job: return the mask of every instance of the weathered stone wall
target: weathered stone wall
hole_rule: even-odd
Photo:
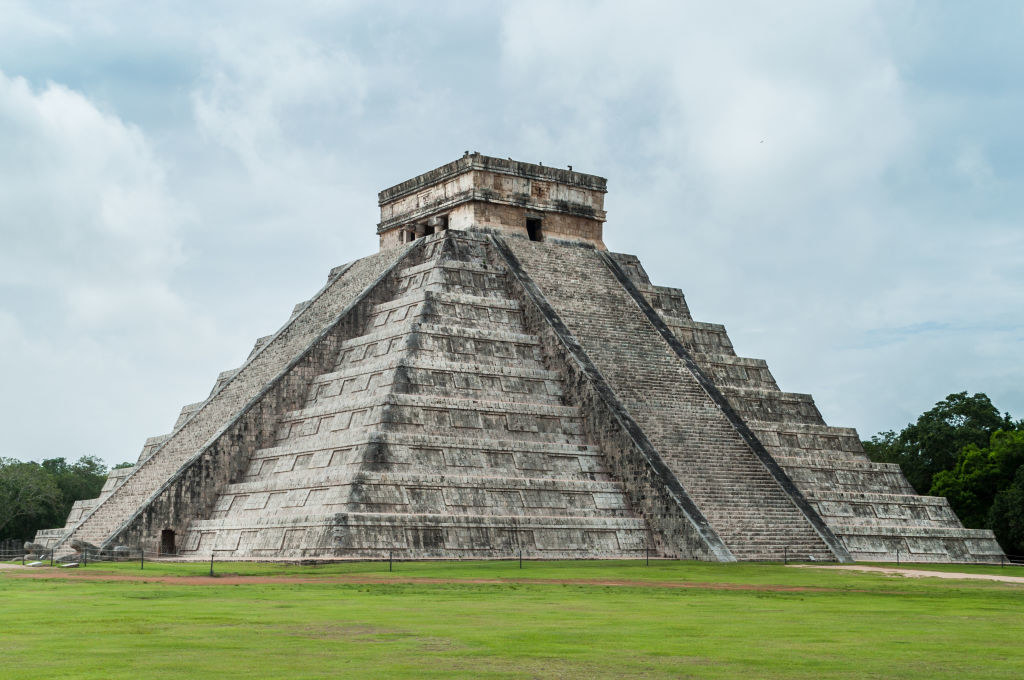
[[[504,270],[486,263],[487,237],[461,232],[448,232],[423,239],[423,261],[396,270],[390,295],[375,301],[361,327],[338,345],[333,367],[312,380],[303,402],[279,415],[273,439],[255,450],[239,479],[224,486],[210,512],[191,524],[181,547],[185,555],[263,558],[386,556],[391,550],[398,557],[510,557],[520,549],[529,557],[620,557],[641,555],[650,544],[643,521],[631,510],[621,484],[609,474],[600,451],[583,436],[581,408],[566,402],[558,375],[540,364],[539,339],[525,329],[522,306],[510,297]]]
[[[665,462],[732,553],[740,559],[778,559],[785,553],[810,555],[818,559],[836,559],[789,492],[782,487],[742,437],[719,403],[715,402],[606,265],[599,252],[583,247],[566,247],[509,238],[507,244],[583,348]]]
[[[609,254],[619,265],[673,333],[774,460],[781,466],[802,494],[855,559],[882,561],[998,561],[1002,553],[990,531],[964,529],[944,498],[918,497],[896,465],[870,462],[863,453],[859,437],[855,429],[826,426],[810,395],[781,392],[765,361],[736,356],[723,326],[692,321],[679,290],[652,285],[637,258],[628,255]]]
[[[527,216],[541,219],[543,236],[547,239],[555,239],[570,243],[583,242],[603,249],[602,232],[602,223],[591,218],[534,208],[514,204],[510,205],[487,201],[468,203],[455,209],[449,226],[453,229],[465,229],[486,230],[524,237],[528,236],[526,221]]]
[[[731,561],[733,556],[669,470],[590,360],[503,240],[496,236],[495,243],[500,258],[514,274],[520,285],[514,289],[525,310],[526,324],[541,340],[546,365],[560,374],[569,402],[577,405],[587,414],[584,425],[588,439],[598,445],[614,476],[623,483],[633,508],[642,514],[656,539],[656,549],[662,555],[687,559]]]
[[[139,463],[121,486],[87,515],[69,535],[99,545],[125,529],[126,519],[131,522],[151,500],[153,495],[167,490],[166,485],[187,464],[198,461],[200,451],[204,450],[250,406],[250,401],[269,391],[268,387],[332,325],[343,311],[385,271],[406,254],[406,250],[398,249],[359,260],[332,279],[303,312],[291,320],[216,393],[199,408],[165,441],[146,460]],[[183,529],[181,520],[195,515],[179,504],[171,504],[177,525],[168,528]],[[211,449],[210,455],[217,454],[218,460],[224,460],[224,451]],[[193,492],[182,489],[178,498],[191,497]],[[190,476],[189,481],[212,480],[207,472],[207,478]],[[251,439],[254,431],[247,430]]]
[[[353,557],[508,557],[516,551],[548,558],[637,556],[649,548],[661,555],[703,559],[778,559],[786,553],[830,560],[846,551],[827,542],[838,535],[855,558],[931,561],[989,561],[1002,555],[990,532],[963,529],[944,499],[916,496],[897,467],[867,461],[855,430],[826,426],[810,395],[781,392],[764,361],[737,356],[723,326],[694,321],[680,290],[652,285],[636,257],[560,244],[544,221],[546,244],[505,236],[524,214],[490,202],[481,232],[450,230],[332,270],[327,286],[311,300],[298,304],[280,332],[258,339],[245,365],[219,375],[208,399],[183,407],[172,434],[148,439],[134,469],[113,473],[99,498],[76,503],[66,528],[41,531],[36,542],[61,545],[73,537],[97,544],[125,543],[156,550],[162,529],[173,530],[184,555],[254,558]]]
[[[331,370],[338,352],[344,341],[360,333],[375,306],[393,295],[394,280],[388,277],[399,263],[406,261],[418,250],[404,250],[398,258],[383,260],[361,272],[361,283],[368,283],[315,340],[293,360],[215,440],[184,466],[160,489],[111,541],[157,548],[161,529],[173,528],[178,536],[184,535],[192,518],[209,516],[226,485],[241,478],[248,467],[252,452],[273,444],[279,428],[281,414],[302,407],[314,378]],[[376,280],[369,279],[376,273]]]
[[[526,218],[542,220],[544,235],[569,242],[586,242],[603,249],[602,226],[605,219],[604,202],[606,182],[603,178],[565,170],[473,154],[380,192],[381,221],[378,227],[381,249],[395,247],[406,241],[401,231],[430,217],[441,216],[447,218],[447,227],[454,230],[489,230],[525,236],[527,232]]]

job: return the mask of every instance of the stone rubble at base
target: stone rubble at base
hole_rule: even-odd
[[[333,269],[323,290],[296,306],[283,328],[259,340],[243,366],[220,374],[207,400],[184,406],[171,433],[148,439],[134,467],[113,470],[98,499],[76,502],[64,528],[39,531],[34,541],[67,555],[73,544],[124,545],[186,556],[249,559],[414,558],[585,558],[660,556],[718,560],[784,559],[966,562],[999,560],[1002,553],[990,531],[964,529],[944,499],[916,495],[896,465],[869,462],[854,429],[826,426],[810,395],[781,392],[764,361],[738,357],[722,325],[693,321],[681,290],[653,285],[635,256],[605,252],[602,238],[604,178],[472,154],[382,192],[381,253]]]

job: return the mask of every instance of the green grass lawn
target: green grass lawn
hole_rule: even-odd
[[[987,582],[897,578],[863,573],[786,568],[780,565],[673,562],[527,562],[472,563],[397,563],[389,578],[386,564],[346,563],[312,567],[242,563],[215,564],[216,573],[313,577],[318,583],[199,586],[164,583],[20,579],[0,571],[0,677],[127,678],[288,678],[385,677],[734,678],[1024,678],[1024,586]],[[612,586],[557,582],[572,579],[755,586],[754,590]],[[146,563],[145,575],[204,575],[209,565]],[[343,583],[346,575],[401,579],[434,578],[461,580],[455,583]],[[84,571],[138,574],[138,563],[89,565]],[[771,586],[818,588],[812,591],[774,591]],[[471,583],[472,579],[498,579],[501,583]],[[515,583],[519,579],[536,579],[547,583]]]

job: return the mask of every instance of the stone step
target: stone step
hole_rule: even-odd
[[[220,519],[196,520],[191,523],[190,529],[209,530],[251,530],[276,527],[287,527],[306,524],[331,526],[352,519],[366,525],[384,527],[391,525],[451,526],[490,526],[523,531],[541,528],[559,528],[567,525],[600,530],[646,531],[643,519],[627,517],[577,517],[554,515],[523,516],[515,515],[465,515],[453,516],[428,513],[346,513],[340,516],[335,513],[279,517],[275,516],[265,516],[251,519],[230,517]]]
[[[591,558],[638,557],[649,543],[644,521],[634,518],[605,518],[511,515],[507,516],[454,515],[391,513],[342,513],[342,514],[203,520],[192,523],[183,545],[184,555],[205,555],[223,553],[239,556],[292,558],[324,554],[326,548],[351,557],[387,557],[390,552],[397,557],[515,557],[522,549],[524,556],[556,558],[587,556]]]
[[[402,268],[396,271],[396,278],[403,279],[434,271],[447,270],[466,272],[472,274],[492,274],[500,276],[504,279],[506,274],[504,268],[499,268],[480,262],[449,259],[432,259],[417,265]]]
[[[773,453],[777,450],[791,455],[794,450],[802,450],[813,456],[819,451],[844,451],[863,455],[863,449],[856,429],[815,424],[782,423],[748,419],[747,424],[762,443]]]
[[[431,430],[464,436],[473,432],[503,433],[508,439],[535,440],[570,443],[582,443],[582,413],[579,408],[553,403],[547,398],[535,401],[518,401],[529,397],[516,392],[507,400],[483,399],[460,398],[425,394],[381,393],[364,399],[348,398],[327,399],[312,406],[283,414],[280,418],[276,434],[276,440],[303,439],[309,448],[319,448],[331,442],[337,445],[344,440],[348,432],[368,428],[407,432]]]
[[[219,373],[213,387],[211,389],[209,396],[211,396],[215,393],[229,381],[235,377],[240,372],[240,367],[236,367]]]
[[[426,394],[390,393],[364,398],[335,398],[324,400],[314,406],[287,412],[281,415],[281,424],[334,417],[335,422],[331,429],[345,429],[350,426],[338,427],[343,419],[349,424],[352,412],[379,409],[386,406],[449,411],[525,415],[567,419],[578,419],[582,417],[582,411],[579,407],[548,403],[495,398],[499,395],[490,394],[490,399],[464,398]],[[387,414],[381,414],[384,419],[378,422],[422,423],[423,419],[414,416],[412,420],[395,418],[395,409],[388,409],[393,412],[390,420]],[[459,424],[454,427],[474,427],[476,426]],[[348,418],[336,418],[347,414]]]
[[[815,449],[804,449],[772,446],[772,457],[781,465],[792,467],[823,468],[853,470],[884,470],[892,472],[902,472],[896,463],[880,463],[869,460],[865,454],[839,450]]]
[[[536,403],[561,404],[562,390],[557,374],[546,369],[493,363],[489,364],[451,360],[428,356],[404,356],[396,354],[374,362],[354,365],[322,375],[313,380],[305,407],[340,398],[372,398],[382,392],[421,393],[470,399],[501,394]]]
[[[360,484],[442,487],[471,487],[528,490],[547,490],[614,494],[623,492],[621,482],[584,480],[564,478],[516,477],[501,476],[485,475],[486,470],[479,470],[478,474],[456,471],[447,473],[425,472],[420,473],[358,470],[324,468],[319,470],[307,470],[277,475],[264,480],[238,482],[227,485],[222,493],[233,495],[260,492],[274,492],[298,489]]]
[[[762,550],[751,549],[747,550],[739,549],[732,552],[738,561],[753,562],[780,562],[787,560],[792,562],[803,561],[830,563],[835,562],[836,558],[830,552],[816,551],[808,548],[804,549],[797,547],[784,551],[782,546],[775,546],[770,549]]]
[[[482,363],[522,363],[535,368],[543,368],[539,351],[539,341],[536,336],[505,331],[469,328],[405,321],[342,343],[336,368],[344,368],[357,362],[374,361],[389,354],[410,353],[417,355],[427,354],[456,361],[474,361]]]
[[[417,290],[408,292],[387,302],[380,303],[372,307],[370,311],[371,318],[396,310],[430,301],[440,304],[475,306],[491,309],[497,309],[516,312],[520,312],[524,309],[521,304],[510,297],[480,296],[458,291],[430,290]]]
[[[563,404],[563,395],[560,382],[547,378],[522,377],[513,375],[502,375],[501,366],[492,365],[491,371],[481,365],[482,370],[450,370],[446,367],[422,368],[407,368],[399,375],[400,381],[392,386],[393,392],[401,394],[413,394],[454,399],[511,402],[559,406]]]
[[[540,344],[537,336],[532,334],[520,333],[503,330],[496,330],[469,328],[421,322],[412,324],[410,332],[423,335],[455,337],[473,340],[500,342],[536,346]]]
[[[521,331],[523,322],[521,305],[507,297],[470,295],[465,293],[420,289],[406,294],[389,302],[379,304],[372,308],[367,323],[367,329],[380,329],[390,324],[397,324],[412,318],[435,323],[460,325],[466,327],[502,329]]]
[[[184,406],[182,407],[176,420],[171,430],[176,430],[195,413],[207,403],[207,400],[202,400]]]
[[[815,404],[812,395],[779,391],[773,387],[745,387],[723,386],[721,390],[735,410],[746,420],[790,423],[825,424]]]
[[[395,447],[417,447],[433,449],[460,449],[491,452],[560,455],[582,455],[594,457],[602,457],[599,447],[584,443],[572,444],[545,442],[488,436],[466,436],[468,432],[450,436],[424,433],[386,432],[378,430],[370,430],[356,433],[339,443],[345,446],[356,446],[364,444],[376,444]],[[296,442],[283,442],[277,445],[257,450],[252,458],[267,458],[316,450],[307,448]],[[328,451],[332,444],[323,448]]]
[[[907,494],[876,492],[859,492],[834,489],[816,491],[812,497],[816,500],[825,501],[859,502],[866,503],[901,504],[912,504],[926,506],[949,507],[948,500],[943,497],[918,495],[914,493]]]
[[[708,512],[704,514],[709,520],[727,530],[730,534],[739,532],[741,528],[754,529],[768,533],[776,533],[783,528],[803,527],[805,523],[795,520],[788,519],[782,512],[766,512],[762,515],[750,514],[745,515],[738,513],[724,514],[717,512]]]
[[[788,474],[805,496],[811,497],[821,492],[831,490],[847,492],[891,493],[912,495],[916,492],[903,475],[899,467],[893,464],[870,463],[855,461],[839,463],[833,465],[821,464],[809,465],[784,463],[785,459],[777,458]]]
[[[735,355],[735,351],[723,325],[695,321],[678,317],[668,313],[661,313],[662,319],[672,332],[688,351],[702,354],[725,355]]]
[[[640,281],[634,281],[634,285],[638,288],[650,305],[660,312],[671,314],[676,318],[690,319],[690,313],[683,292],[677,288],[654,285]]]
[[[146,461],[159,447],[163,443],[172,436],[170,433],[147,438],[137,459],[136,466]]]
[[[428,357],[407,356],[387,356],[374,363],[366,363],[355,366],[342,367],[338,370],[322,374],[313,379],[311,384],[317,385],[401,367],[426,370],[441,370],[458,373],[479,374],[556,381],[560,378],[556,372],[541,368],[536,368],[513,364],[505,366],[467,361],[452,361]]]
[[[507,283],[505,271],[494,268],[484,264],[453,260],[427,262],[418,266],[405,269],[399,272],[396,281],[397,292],[401,294],[420,289],[434,289],[461,290],[479,295],[495,295],[502,297],[507,296]]]
[[[817,493],[808,496],[821,514],[843,524],[872,525],[887,525],[901,523],[911,526],[941,526],[960,527],[960,523],[945,498],[913,495],[830,491]]]
[[[919,527],[899,525],[877,525],[865,526],[835,522],[830,524],[835,532],[840,536],[855,559],[869,561],[941,562],[956,562],[999,561],[1003,553],[990,530],[984,530],[947,527]]]
[[[391,403],[382,412],[382,421],[388,430],[411,432],[427,430],[444,432],[459,431],[496,432],[519,439],[537,439],[570,443],[582,442],[582,411],[577,407],[525,402],[462,399],[413,394],[391,394]]]
[[[993,537],[992,531],[985,529],[971,529],[960,527],[908,526],[902,523],[880,523],[868,525],[862,525],[854,523],[835,522],[833,526],[840,533],[845,536],[884,536],[930,538],[941,537],[963,539],[987,540]]]
[[[567,444],[517,439],[500,439],[489,436],[470,437],[415,434],[362,430],[352,436],[312,445],[307,442],[287,441],[278,446],[259,450],[252,457],[244,479],[263,479],[301,469],[317,470],[327,468],[350,470],[360,469],[380,471],[490,475],[500,474],[507,477],[550,477],[598,480],[610,479],[603,456],[597,448],[583,444]]]
[[[381,512],[500,515],[549,515],[589,517],[619,517],[632,515],[621,485],[617,483],[560,479],[523,479],[444,474],[406,474],[335,471],[305,479],[295,476],[229,485],[218,499],[211,518],[273,514],[307,514],[311,512]]]
[[[323,331],[336,318],[338,313],[359,299],[365,289],[410,250],[404,249],[368,257],[338,271],[303,310],[272,335],[253,352],[235,376],[194,414],[150,457],[136,466],[132,473],[118,489],[75,527],[73,536],[98,538],[102,542],[110,536],[97,535],[96,526],[106,532],[128,519],[127,514],[138,508],[153,494],[161,491],[174,473],[193,460],[197,450],[213,437],[220,436],[225,425],[250,403],[264,394],[269,380],[291,368],[294,358],[325,341]]]
[[[749,387],[761,386],[778,389],[778,385],[764,360],[744,357],[739,357],[729,353],[717,353],[711,354],[695,352],[691,355],[701,368],[720,389],[726,386]]]

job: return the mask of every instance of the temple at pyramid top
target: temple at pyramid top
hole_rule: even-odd
[[[381,215],[378,231],[382,251],[440,231],[472,229],[525,236],[535,241],[550,240],[572,243],[589,243],[602,250],[607,250],[601,238],[605,219],[604,202],[607,180],[598,176],[567,170],[467,152],[462,158],[381,191],[378,196]]]

